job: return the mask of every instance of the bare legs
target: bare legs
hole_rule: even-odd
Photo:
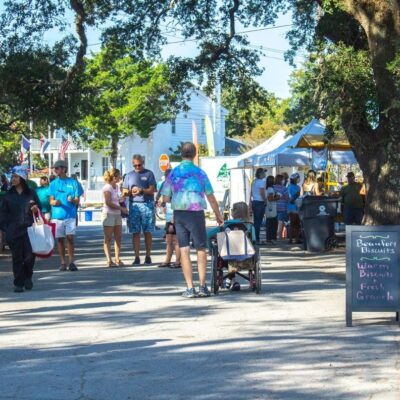
[[[188,288],[193,288],[193,284],[192,265],[190,258],[190,246],[180,248],[181,254],[182,269],[186,283]],[[207,258],[206,249],[197,249],[197,262],[198,266],[199,282],[200,286],[205,286],[206,274]]]
[[[140,233],[134,233],[132,237],[132,242],[135,255],[135,257],[139,257],[140,255]],[[152,233],[150,232],[145,232],[144,234],[145,246],[146,256],[151,256],[152,240]]]
[[[70,263],[74,262],[75,258],[74,257],[74,236],[72,235],[66,235],[68,253],[69,263]],[[57,243],[61,264],[64,265],[66,264],[65,259],[65,243],[64,238],[58,238],[58,243]]]
[[[180,250],[179,246],[177,242],[176,235],[170,234],[166,234],[166,258],[164,264],[170,264],[172,257],[174,249],[175,251],[175,260],[176,264],[180,264],[181,258]]]
[[[115,226],[104,226],[104,244],[103,242],[104,252],[108,263],[112,263],[111,246],[112,237],[114,236],[115,259],[118,264],[120,261],[121,242],[122,238],[122,225],[117,225]]]

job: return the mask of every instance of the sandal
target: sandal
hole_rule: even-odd
[[[172,264],[168,267],[174,269],[181,268],[181,263],[170,263]]]
[[[107,261],[107,267],[113,268],[111,267],[117,267],[117,263],[116,265],[113,261],[109,261],[108,263]]]
[[[170,267],[171,265],[171,263],[162,263],[157,266],[160,268]]]
[[[119,266],[125,266],[125,263],[121,260],[117,261],[116,260],[116,265]]]

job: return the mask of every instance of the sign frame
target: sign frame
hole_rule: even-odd
[[[167,170],[170,163],[170,161],[169,157],[166,153],[162,153],[159,157],[159,168],[161,172],[165,172],[165,170]],[[166,168],[164,169],[162,169],[162,164],[163,166],[165,162],[166,166]]]
[[[369,226],[361,225],[348,225],[346,228],[346,327],[352,327],[352,312],[396,312],[396,321],[399,321],[400,299],[400,225]],[[354,256],[352,249],[352,237],[354,232],[363,232],[367,233],[384,232],[397,233],[397,247],[396,255],[398,264],[397,279],[397,304],[388,307],[380,305],[372,307],[353,304],[353,284]]]

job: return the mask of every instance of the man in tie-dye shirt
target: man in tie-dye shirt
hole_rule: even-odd
[[[193,161],[196,155],[196,147],[192,142],[187,142],[182,145],[181,154],[183,160],[168,176],[162,188],[161,193],[164,197],[165,202],[171,201],[172,208],[174,211],[174,222],[178,241],[181,252],[181,258],[182,268],[185,279],[188,288],[182,294],[183,297],[192,298],[196,296],[196,292],[193,285],[192,268],[190,257],[190,238],[197,252],[197,261],[199,277],[199,291],[198,296],[207,298],[210,294],[205,282],[206,280],[206,270],[207,260],[206,249],[207,241],[205,217],[204,211],[207,207],[206,199],[208,200],[215,214],[218,224],[223,225],[223,220],[210,182],[205,172],[195,165]]]

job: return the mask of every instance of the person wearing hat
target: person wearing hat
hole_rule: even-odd
[[[5,239],[11,251],[14,280],[14,291],[19,293],[25,290],[31,290],[33,286],[32,278],[35,259],[35,255],[33,254],[27,231],[27,228],[33,224],[33,215],[39,211],[39,200],[35,191],[29,188],[27,182],[28,175],[25,167],[21,166],[17,166],[12,169],[11,188],[6,194],[3,199],[0,211],[0,229],[5,231]]]
[[[300,196],[301,188],[298,184],[300,177],[299,173],[295,173],[290,176],[290,182],[288,186],[288,192],[289,198],[287,212],[288,210],[289,221],[290,221],[288,233],[289,240],[289,244],[293,243],[294,239],[296,243],[300,243],[300,220],[298,212],[298,208],[296,204],[296,199]]]
[[[346,176],[348,181],[348,184],[342,187],[340,192],[342,201],[343,209],[344,221],[346,225],[353,225],[351,224],[361,225],[364,214],[364,201],[362,195],[360,194],[362,186],[361,184],[355,181],[355,177],[354,173],[350,171]]]
[[[52,207],[52,220],[56,225],[56,237],[58,246],[58,250],[60,258],[60,271],[67,271],[65,244],[65,238],[67,243],[69,263],[67,268],[71,271],[77,271],[77,267],[75,261],[74,236],[76,232],[76,225],[77,207],[81,193],[77,181],[67,176],[67,170],[68,166],[65,160],[57,160],[53,166],[54,172],[57,177],[50,184],[50,203]]]

